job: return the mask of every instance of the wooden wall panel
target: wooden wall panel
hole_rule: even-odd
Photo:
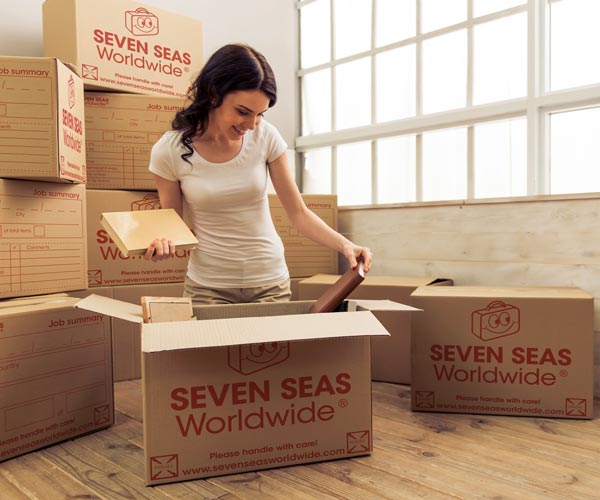
[[[371,274],[380,275],[452,278],[456,285],[569,286],[581,288],[594,296],[594,304],[596,396],[600,397],[600,219],[600,198],[562,199],[547,198],[507,203],[460,203],[444,205],[432,204],[392,208],[340,209],[338,222],[340,231],[354,242],[372,247],[375,258]],[[347,263],[340,261],[340,270],[346,269]]]

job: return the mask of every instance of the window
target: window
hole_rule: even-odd
[[[303,192],[337,193],[340,206],[490,198],[600,191],[600,151],[593,133],[600,127],[600,65],[595,64],[595,49],[600,43],[600,33],[594,24],[600,16],[599,0],[302,0],[298,2],[301,42],[298,75],[301,91],[301,128],[295,146],[301,156]]]

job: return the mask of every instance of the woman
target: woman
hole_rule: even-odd
[[[163,208],[174,208],[181,217],[186,206],[186,217],[199,241],[198,248],[191,252],[183,294],[200,303],[227,303],[289,300],[291,295],[288,269],[285,262],[283,245],[272,222],[268,206],[267,181],[269,176],[290,221],[298,231],[318,243],[342,253],[352,268],[357,267],[357,259],[363,260],[365,272],[371,267],[372,255],[368,248],[356,245],[332,229],[307,208],[289,171],[285,151],[287,146],[276,129],[263,119],[263,114],[276,103],[276,84],[272,69],[262,54],[245,44],[225,45],[212,55],[201,71],[190,91],[191,104],[176,114],[172,124],[173,130],[165,133],[153,147],[149,169],[153,174]],[[148,247],[145,258],[160,261],[174,254],[174,244],[163,238],[157,238]]]

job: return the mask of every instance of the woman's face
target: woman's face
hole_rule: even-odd
[[[210,112],[209,119],[209,127],[218,132],[223,134],[228,138],[235,140],[242,138],[248,130],[253,130],[260,122],[264,113],[269,107],[269,99],[266,94],[259,90],[252,90],[250,91],[238,91],[229,93],[225,96],[221,105]]]

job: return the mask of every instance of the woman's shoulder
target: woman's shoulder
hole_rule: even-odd
[[[170,130],[163,133],[163,134],[154,145],[154,149],[155,148],[163,149],[161,148],[170,149],[174,148],[178,150],[181,146],[181,138],[182,134],[180,131]]]
[[[276,127],[268,121],[267,120],[263,118],[257,127],[257,129],[260,135],[265,136],[279,135],[279,133]]]

